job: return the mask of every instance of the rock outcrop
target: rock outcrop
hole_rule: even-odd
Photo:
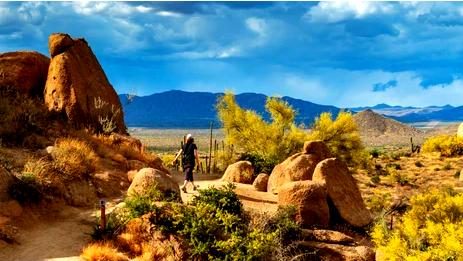
[[[13,175],[1,166],[0,167],[0,202],[9,200],[8,189],[12,183],[13,183],[15,178],[14,175]]]
[[[123,113],[120,101],[117,94],[109,82],[96,57],[87,43],[84,39],[72,39],[68,34],[52,34],[49,38],[49,48],[51,56],[51,60],[44,92],[45,103],[49,110],[67,114],[67,118],[78,127],[89,127],[99,131],[112,131],[120,133],[126,133],[126,128],[123,117]]]
[[[335,158],[330,158],[322,161],[317,165],[313,175],[312,180],[326,183],[326,185],[328,196],[342,219],[356,227],[362,227],[372,222],[372,218],[370,213],[366,207],[363,200],[359,189],[354,178],[349,173],[347,165],[343,162]]]
[[[258,175],[252,184],[256,191],[266,192],[267,190],[267,186],[269,178],[269,175],[264,173],[262,173]]]
[[[253,180],[254,170],[252,165],[251,162],[247,161],[239,161],[235,163],[228,166],[221,180],[225,182],[233,182],[247,184],[251,184]]]
[[[306,180],[308,181],[300,181],[287,183],[281,187],[278,196],[278,205],[292,205],[296,207],[297,213],[296,217],[298,221],[300,221],[303,227],[309,227],[313,225],[322,226],[328,226],[330,221],[330,212],[326,198],[327,194],[326,188],[324,182],[317,182]]]
[[[351,245],[355,244],[355,239],[345,234],[338,231],[321,229],[312,230],[308,229],[302,229],[301,232],[301,238],[305,240],[306,241],[314,241],[326,243],[346,245]]]
[[[297,245],[301,248],[308,250],[316,255],[316,260],[331,261],[331,260],[344,261],[375,261],[375,252],[371,248],[364,246],[348,246],[337,244],[333,244],[317,242],[309,241],[298,242]]]
[[[167,174],[159,170],[151,168],[143,168],[136,174],[127,192],[128,196],[141,195],[146,195],[153,186],[155,186],[161,191],[166,194],[170,194],[175,193],[178,197],[180,194],[180,190],[178,184],[172,180],[172,178]]]
[[[267,191],[276,194],[278,194],[280,187],[289,182],[307,180],[311,180],[312,178],[313,172],[317,164],[324,159],[330,156],[329,150],[323,142],[319,141],[313,141],[304,143],[303,152],[291,156],[274,168],[270,176],[268,184]]]
[[[16,52],[9,52],[0,54],[0,88],[9,87],[22,93],[42,96],[47,76],[50,60],[49,58],[37,52],[25,51],[20,51]]]

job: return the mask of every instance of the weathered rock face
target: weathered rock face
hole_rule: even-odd
[[[49,46],[51,57],[51,61],[46,82],[44,94],[45,102],[49,110],[59,112],[65,113],[70,121],[74,123],[77,127],[90,127],[100,131],[106,130],[114,128],[113,131],[121,133],[126,133],[126,127],[123,118],[123,114],[121,104],[117,94],[109,82],[95,55],[84,39],[72,39],[69,35],[63,34],[52,34],[49,38]]]
[[[170,193],[174,192],[178,197],[180,194],[180,190],[178,184],[172,180],[170,176],[159,170],[151,168],[144,168],[137,173],[133,179],[132,183],[129,188],[127,193],[129,196],[138,195],[145,195],[152,187],[156,185],[159,190],[165,193]]]
[[[457,133],[457,136],[461,138],[463,138],[463,124],[462,122],[459,126]]]
[[[325,182],[329,198],[339,213],[342,219],[343,219],[350,224],[356,227],[362,227],[372,222],[372,218],[367,208],[366,208],[358,187],[354,178],[349,174],[347,165],[341,161],[335,158],[331,158],[321,161],[317,166],[313,175],[313,181]]]
[[[289,182],[295,181],[308,180],[312,179],[313,172],[317,164],[324,159],[331,156],[329,150],[322,141],[312,141],[304,143],[303,152],[291,156],[281,163],[276,166],[275,167],[270,175],[268,184],[267,191],[278,195],[279,188],[283,185]]]
[[[254,172],[251,162],[247,161],[239,161],[235,163],[228,166],[223,176],[222,177],[222,181],[229,182],[234,182],[238,183],[251,184],[253,180],[252,180]]]
[[[302,229],[301,232],[301,238],[307,241],[314,241],[328,243],[347,245],[355,244],[355,240],[351,237],[340,232],[331,230],[320,229],[312,230],[306,229]]]
[[[253,185],[256,190],[257,191],[266,192],[267,190],[267,186],[269,178],[269,175],[264,173],[262,173],[257,176],[252,185]]]
[[[50,60],[49,58],[37,52],[23,51],[16,52],[11,52],[0,54],[0,87],[10,87],[23,93],[42,96],[47,76]]]
[[[6,201],[9,199],[8,190],[9,186],[11,185],[15,178],[14,176],[1,166],[0,167],[0,202],[5,201]]]
[[[314,154],[319,156],[319,157],[324,159],[332,157],[331,156],[331,154],[328,148],[323,141],[317,140],[315,141],[306,141],[303,146],[303,153],[306,154]]]
[[[306,249],[310,251],[315,251],[317,259],[315,260],[330,261],[334,260],[341,261],[375,261],[375,252],[371,248],[364,246],[348,246],[336,244],[321,243],[319,242],[303,241],[305,242],[299,242],[299,247]]]
[[[324,226],[329,226],[330,214],[328,204],[326,199],[327,195],[325,184],[321,182],[308,181],[299,181],[287,183],[281,187],[278,196],[278,205],[294,205],[297,210],[297,214],[296,218],[300,221],[303,227],[308,227],[313,225]]]

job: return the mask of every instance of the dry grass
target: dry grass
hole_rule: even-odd
[[[166,261],[170,261],[185,260],[187,256],[185,252],[182,247],[186,244],[178,238],[172,235],[167,236],[163,236],[160,232],[155,232],[153,236],[153,240],[149,243],[143,245],[143,255],[137,260],[144,261],[159,260]]]
[[[392,152],[390,151],[374,160],[375,165],[380,167],[380,170],[360,171],[354,176],[358,181],[363,196],[368,206],[373,212],[378,213],[390,206],[393,200],[398,197],[408,198],[418,193],[424,192],[432,188],[460,187],[461,185],[455,175],[456,171],[463,169],[463,156],[446,158],[441,157],[438,153],[427,153],[415,154],[408,156],[397,156],[391,157],[390,154],[401,155],[401,153],[396,151]],[[374,175],[379,176],[379,182],[375,185],[371,180]],[[395,168],[399,165],[400,169]]]
[[[54,161],[55,168],[70,177],[75,177],[80,178],[85,176],[89,174],[93,171],[94,167],[94,163],[97,157],[96,153],[88,143],[79,139],[73,138],[64,138],[57,140],[52,153]]]
[[[112,244],[103,242],[98,242],[89,245],[83,249],[83,251],[80,257],[84,260],[89,261],[127,261],[130,259],[118,251]]]
[[[117,237],[117,242],[121,249],[122,249],[126,252],[130,253],[131,256],[139,256],[143,254],[143,243],[150,241],[151,237],[149,231],[150,229],[148,221],[142,218],[137,218],[130,221],[126,226],[124,232]]]

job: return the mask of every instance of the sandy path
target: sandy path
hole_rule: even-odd
[[[52,221],[39,223],[29,230],[21,230],[17,238],[21,245],[9,246],[0,250],[0,260],[5,261],[32,261],[51,260],[55,261],[60,260],[67,261],[76,260],[80,260],[79,257],[81,250],[91,239],[88,233],[92,232],[92,226],[95,220],[95,211],[90,209],[82,209],[70,207],[65,207],[58,217]]]
[[[243,184],[235,183],[236,187],[235,191],[239,197],[245,209],[252,210],[270,212],[275,212],[278,208],[276,203],[277,201],[277,196],[270,193],[263,192],[259,192],[254,189],[252,185]],[[195,185],[197,185],[199,189],[204,189],[212,186],[215,187],[220,187],[228,183],[220,181],[221,176],[213,175],[195,174]],[[187,193],[180,192],[183,202],[187,202],[191,200],[194,196],[198,194],[198,191],[193,191],[191,187],[187,187]],[[181,186],[183,183],[183,176],[178,173],[172,172],[174,180]]]

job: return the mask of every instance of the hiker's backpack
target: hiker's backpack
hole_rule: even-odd
[[[183,149],[182,152],[182,164],[184,167],[189,165],[190,166],[194,167],[195,161],[193,147],[194,147],[193,144],[195,143],[189,143],[185,144]]]

